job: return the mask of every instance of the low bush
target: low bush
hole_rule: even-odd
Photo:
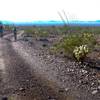
[[[42,28],[35,28],[37,29],[31,28],[27,28],[26,30],[25,28],[25,32],[27,35],[31,35],[35,37],[47,37],[49,34],[50,33],[46,31],[41,29]]]
[[[86,54],[92,50],[93,50],[93,49],[95,45],[96,40],[95,39],[94,35],[91,33],[84,33],[82,34],[70,34],[66,36],[61,40],[54,46],[54,50],[56,50],[56,52],[63,50],[66,54],[72,56],[73,58],[73,52],[74,54],[74,55],[78,61],[79,60],[83,58],[81,57],[86,57]]]
[[[94,48],[95,44],[96,44],[96,40],[94,34],[90,33],[86,33],[82,34],[82,44],[84,45],[88,45],[90,49]]]
[[[29,36],[34,36],[36,34],[34,30],[35,29],[29,28],[28,28],[24,30],[26,35]]]

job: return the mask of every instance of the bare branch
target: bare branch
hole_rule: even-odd
[[[66,22],[62,16],[60,12],[58,12],[58,14],[63,22],[65,22],[63,23],[67,26]]]
[[[70,25],[69,22],[68,18],[64,10],[62,10],[63,13],[67,21],[67,24]]]

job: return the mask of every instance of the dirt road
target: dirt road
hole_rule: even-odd
[[[12,43],[9,41],[4,39],[0,39],[0,100],[2,100],[2,98],[6,96],[8,99],[9,100],[66,100],[67,98],[64,94],[57,92],[57,85],[56,87],[55,83],[51,82],[46,79],[42,77],[41,78],[41,73],[39,76],[39,73],[35,72],[34,68],[35,64],[33,66],[32,65],[33,69],[31,67],[18,53],[17,54],[13,48]]]

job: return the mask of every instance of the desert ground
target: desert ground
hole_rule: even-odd
[[[43,28],[21,26],[17,28],[18,32],[17,33],[17,41],[14,40],[14,37],[12,32],[8,30],[5,31],[3,38],[0,38],[0,100],[100,100],[100,31],[100,27],[87,27],[83,28],[79,27],[70,28],[72,27],[67,28],[57,27],[47,27]],[[72,57],[67,56],[65,53],[60,52],[54,53],[56,52],[51,52],[51,47],[61,39],[67,34],[85,32],[91,32],[95,33],[96,43],[95,48],[89,53],[84,61],[85,62],[78,62]],[[45,33],[49,31],[49,34]],[[60,34],[60,33],[64,33],[65,34]]]

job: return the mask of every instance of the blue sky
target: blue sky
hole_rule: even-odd
[[[68,20],[80,20],[84,21],[95,20],[100,20],[100,0],[0,0],[0,20],[4,20],[15,21],[15,22],[20,21],[30,21],[47,20],[61,20],[57,12],[60,12],[64,17],[62,10],[64,10],[65,11],[68,18]]]

